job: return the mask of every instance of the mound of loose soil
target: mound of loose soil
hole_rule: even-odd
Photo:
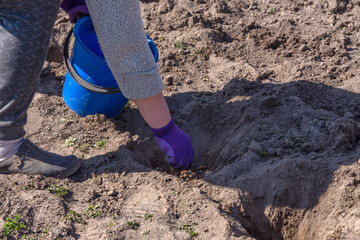
[[[84,159],[80,171],[68,179],[58,179],[39,176],[11,175],[0,175],[0,226],[17,215],[26,227],[10,234],[9,239],[19,239],[25,235],[30,239],[297,239],[360,239],[360,169],[359,122],[360,118],[359,19],[360,2],[356,0],[331,0],[325,1],[295,0],[277,1],[169,0],[141,1],[145,30],[158,46],[160,54],[159,66],[166,86],[164,91],[174,118],[178,125],[192,136],[196,156],[195,165],[191,171],[176,172],[168,167],[148,128],[133,103],[119,116],[110,120],[102,115],[79,117],[67,108],[61,96],[61,91],[66,71],[62,61],[62,46],[66,35],[71,27],[65,14],[60,11],[48,56],[53,68],[51,75],[40,80],[36,95],[30,108],[27,129],[28,137],[44,149],[63,154],[74,154]],[[66,146],[65,141],[70,137],[77,138],[73,146]]]

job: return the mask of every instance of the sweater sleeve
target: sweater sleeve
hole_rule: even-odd
[[[158,66],[155,61],[148,44],[141,16],[140,5],[139,0],[86,0],[98,39],[100,45],[110,69],[115,77],[122,92],[128,99],[141,99],[153,96],[161,92],[164,86],[160,74]]]

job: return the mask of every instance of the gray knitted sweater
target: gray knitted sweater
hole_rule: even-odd
[[[115,77],[122,92],[128,99],[141,99],[153,96],[161,92],[164,86],[159,72],[158,65],[155,63],[154,58],[148,45],[141,16],[140,5],[139,0],[86,0],[88,7],[98,38],[100,45],[110,69]]]

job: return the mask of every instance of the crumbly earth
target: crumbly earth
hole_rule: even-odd
[[[359,68],[360,24],[360,0],[246,0],[242,1],[228,0],[141,0],[145,30],[157,45],[160,53],[159,65],[165,85],[164,91],[173,117],[180,127],[191,135],[196,154],[195,164],[191,171],[176,172],[168,167],[151,133],[134,105],[130,103],[119,117],[109,119],[102,115],[89,116],[81,118],[68,109],[62,98],[61,92],[66,72],[62,59],[62,46],[66,35],[71,27],[65,14],[61,11],[55,26],[48,57],[53,68],[49,76],[41,79],[29,113],[27,137],[44,149],[61,154],[74,154],[84,159],[80,171],[66,180],[40,176],[0,175],[0,227],[17,215],[26,226],[9,234],[8,239],[261,239],[288,239],[301,240],[360,239],[360,127],[360,72]],[[70,191],[61,197],[47,190],[53,183]],[[67,146],[66,139],[77,138],[73,146]]]

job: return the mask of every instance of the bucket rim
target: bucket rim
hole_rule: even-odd
[[[106,94],[110,94],[117,93],[121,92],[119,86],[112,88],[99,86],[86,81],[80,76],[79,75],[73,66],[69,58],[69,51],[68,53],[70,38],[72,37],[73,33],[73,27],[68,34],[65,41],[63,54],[65,65],[68,71],[68,72],[73,80],[82,87],[92,92]]]
[[[106,60],[93,53],[83,42],[80,37],[78,32],[81,25],[85,22],[86,22],[90,21],[92,26],[93,26],[90,16],[85,16],[78,20],[75,24],[73,33],[74,33],[75,40],[79,41],[78,42],[88,53],[104,63],[107,63]]]

